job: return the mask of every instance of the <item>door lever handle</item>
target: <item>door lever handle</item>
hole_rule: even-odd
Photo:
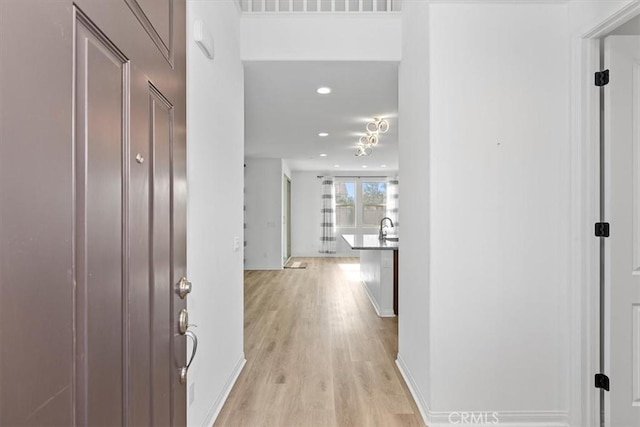
[[[193,344],[191,356],[186,366],[184,366],[179,369],[180,381],[181,384],[185,384],[186,382],[188,370],[194,359],[197,351],[198,341],[196,334],[191,331],[187,330],[184,335],[191,338],[193,342]]]

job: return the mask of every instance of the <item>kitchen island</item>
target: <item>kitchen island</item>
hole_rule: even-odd
[[[392,317],[398,314],[397,300],[398,279],[398,254],[399,246],[398,241],[385,240],[380,241],[377,235],[343,234],[342,237],[352,249],[360,251],[360,277],[366,291],[379,317]]]

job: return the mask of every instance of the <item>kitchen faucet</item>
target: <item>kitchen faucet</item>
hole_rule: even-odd
[[[384,229],[386,226],[387,225],[383,223],[385,222],[383,221],[388,220],[393,228],[394,226],[392,219],[388,217],[385,217],[381,219],[380,224],[379,236],[379,240],[382,241],[385,239],[386,235],[386,231],[384,231]]]

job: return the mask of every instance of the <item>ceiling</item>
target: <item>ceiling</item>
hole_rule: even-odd
[[[381,171],[398,170],[398,63],[376,62],[261,61],[245,63],[245,157],[284,158],[292,170],[328,172],[333,171]],[[390,126],[389,132],[380,135],[380,140],[370,156],[355,157],[356,145],[361,136],[366,134],[365,125],[375,117],[388,119]],[[329,95],[320,95],[315,91],[323,85],[332,89]],[[326,138],[317,135],[321,132],[330,133]]]

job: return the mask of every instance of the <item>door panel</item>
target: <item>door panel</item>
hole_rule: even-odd
[[[145,402],[145,404],[135,404],[130,407],[130,425],[152,425],[151,418],[151,328],[151,263],[150,246],[152,207],[150,197],[151,192],[152,144],[149,122],[149,101],[148,78],[142,73],[134,69],[131,73],[131,136],[128,163],[130,171],[129,199],[130,235],[130,258],[129,271],[130,281],[129,294],[131,309],[129,314],[130,324],[130,358],[131,402]]]
[[[640,250],[640,166],[640,48],[640,36],[612,36],[605,39],[605,64],[611,71],[611,81],[605,89],[605,136],[608,158],[606,195],[608,195],[606,216],[612,224],[611,236],[606,242],[606,253],[610,254],[606,271],[607,279],[606,335],[609,341],[606,354],[607,369],[611,382],[611,390],[606,395],[608,399],[606,403],[607,425],[613,427],[640,426],[640,274],[638,262]]]
[[[172,369],[171,362],[172,354],[171,350],[172,334],[175,329],[171,324],[171,298],[174,293],[171,277],[171,187],[170,153],[172,142],[173,115],[171,106],[154,87],[150,86],[149,102],[150,106],[150,120],[152,132],[152,192],[153,196],[152,241],[153,260],[152,271],[152,320],[153,336],[152,350],[153,372],[152,385],[154,425],[169,425],[171,418],[171,377],[175,377],[178,370]]]
[[[173,335],[177,330],[171,320],[172,300],[175,294],[172,282],[171,219],[171,149],[173,142],[173,107],[149,81],[144,74],[134,70],[132,80],[131,98],[132,136],[131,149],[129,155],[130,174],[131,262],[130,268],[131,274],[130,296],[131,302],[131,337],[130,341],[132,402],[146,402],[146,404],[135,404],[131,409],[130,421],[134,425],[170,425],[173,402],[171,391],[184,357],[172,361]],[[183,343],[179,341],[175,345],[179,348]]]
[[[172,5],[172,0],[136,0],[142,10],[165,45],[165,46],[170,47],[170,17]]]
[[[125,97],[126,61],[94,28],[89,29],[87,20],[81,18],[76,25],[76,53],[77,99],[76,105],[77,205],[77,303],[76,320],[78,345],[77,349],[78,395],[78,422],[87,425],[116,425],[123,422],[123,321],[126,280],[124,268],[125,256],[123,238],[123,194],[124,170],[123,166]]]
[[[73,229],[72,168],[71,148],[72,132],[71,120],[72,24],[70,9],[38,0],[1,0],[0,6],[0,193],[0,426],[46,425],[72,425],[72,409],[73,300],[71,267],[73,258],[71,233]],[[52,57],[59,66],[51,67]],[[56,39],[57,43],[42,42]]]

